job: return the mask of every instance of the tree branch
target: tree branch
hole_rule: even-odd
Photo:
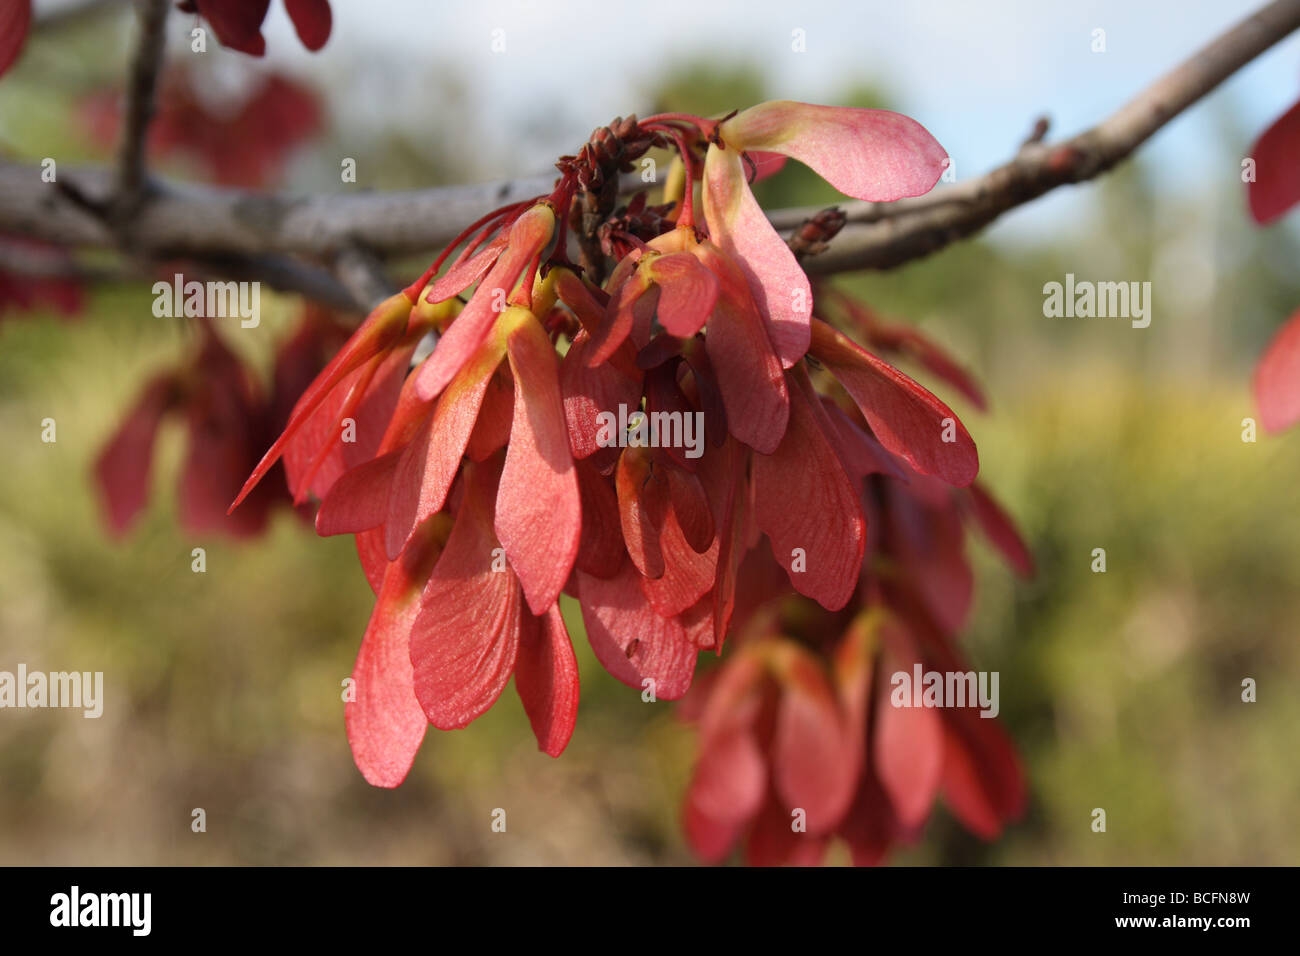
[[[193,259],[194,273],[211,275],[215,278],[264,282],[276,291],[301,294],[312,300],[339,311],[367,314],[377,302],[371,295],[363,295],[329,271],[283,255],[268,254],[257,256],[222,256]]]
[[[353,246],[341,252],[334,262],[334,273],[356,302],[363,304],[367,313],[397,291],[395,284],[386,276],[382,261],[370,251],[359,246]]]
[[[193,278],[262,281],[277,291],[301,294],[341,312],[366,313],[374,303],[368,299],[362,299],[326,270],[315,268],[283,256],[266,256],[257,258],[220,257],[187,262],[187,273]],[[109,267],[82,264],[53,248],[38,246],[15,246],[0,240],[5,275],[28,279],[58,279],[81,284],[109,285],[123,283],[150,283],[160,278],[159,268],[125,262]]]
[[[138,0],[137,10],[140,22],[140,35],[131,65],[122,138],[118,154],[116,188],[107,212],[110,223],[117,231],[124,233],[144,201],[147,183],[146,160],[146,142],[149,125],[154,115],[156,92],[165,43],[165,26],[170,0]]]
[[[1126,158],[1165,125],[1231,76],[1234,72],[1300,27],[1300,0],[1276,0],[1226,32],[1128,102],[1123,108],[1090,130],[1056,144],[1044,144],[1032,135],[1015,159],[980,178],[935,191],[923,197],[889,204],[887,209],[869,208],[880,204],[847,204],[844,208],[851,224],[820,254],[802,263],[809,273],[824,274],[863,269],[888,269],[930,254],[983,229],[1002,214],[1057,187],[1096,178]]]
[[[1168,73],[1095,128],[1056,144],[1044,144],[1037,129],[1012,161],[979,178],[941,188],[925,196],[889,204],[843,203],[849,224],[822,252],[803,257],[808,272],[825,274],[860,269],[888,269],[929,254],[979,231],[1004,213],[1060,186],[1094,178],[1120,162],[1171,120],[1251,60],[1300,27],[1300,0],[1275,0]],[[401,192],[371,192],[293,197],[213,187],[155,183],[130,226],[130,251],[158,259],[193,257],[210,261],[285,262],[284,256],[302,256],[331,266],[363,249],[378,260],[432,250],[447,242],[467,223],[500,206],[551,191],[555,176],[550,174],[508,182]],[[119,247],[122,239],[87,207],[107,203],[115,193],[115,179],[105,169],[71,169],[61,190],[42,184],[36,167],[0,161],[0,231],[31,236],[67,246]],[[793,230],[817,210],[783,210],[770,214],[778,229]],[[349,280],[353,290],[342,294],[356,301],[372,297]],[[643,185],[634,173],[625,184],[629,192]],[[331,277],[333,297],[347,287]]]
[[[150,198],[132,228],[135,249],[173,256],[216,254],[256,255],[274,253],[302,255],[326,261],[357,243],[384,257],[428,251],[450,240],[467,224],[495,207],[550,192],[555,178],[554,174],[507,182],[398,192],[365,192],[292,197],[228,188],[155,182]],[[39,167],[0,161],[0,231],[20,233],[65,245],[108,248],[117,244],[112,232],[65,192],[42,185]],[[59,171],[91,203],[106,201],[114,188],[111,173],[98,166]]]

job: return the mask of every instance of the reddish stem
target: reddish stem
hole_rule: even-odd
[[[422,276],[402,292],[414,305],[420,292],[440,269],[455,248],[476,230],[498,220],[523,207],[536,202],[540,197],[505,206],[487,214],[468,226],[448,244]]]
[[[616,238],[641,251],[650,251],[650,247],[642,240],[638,237],[624,230],[612,230],[610,234],[612,238]]]
[[[531,310],[533,299],[533,291],[541,259],[541,254],[540,250],[533,258],[520,283],[519,287],[509,300],[509,305],[518,305]]]
[[[713,122],[692,114],[675,112],[668,112],[653,115],[638,122],[638,126],[644,127],[649,124],[656,124],[670,121],[685,123],[702,131],[708,126],[715,125]]]
[[[555,206],[558,222],[557,234],[555,246],[549,263],[569,267],[573,266],[568,256],[567,237],[572,202],[576,189],[576,183],[566,177],[552,194],[551,199]]]
[[[681,133],[674,128],[655,124],[654,128],[667,133],[674,139],[685,168],[685,184],[681,207],[676,222],[679,227],[686,226],[694,228],[693,197],[694,163],[689,147]]]

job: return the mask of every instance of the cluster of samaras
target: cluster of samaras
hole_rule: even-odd
[[[352,533],[377,601],[357,659],[346,724],[356,763],[371,783],[394,787],[405,778],[427,727],[462,728],[493,705],[512,676],[542,750],[558,756],[572,734],[579,701],[574,652],[557,604],[562,592],[577,598],[594,654],[612,675],[653,699],[679,699],[690,689],[699,652],[737,645],[692,700],[701,722],[701,761],[688,803],[687,828],[701,854],[719,856],[747,829],[753,846],[774,846],[761,821],[773,815],[795,842],[751,857],[790,859],[817,850],[833,832],[874,847],[851,826],[897,797],[884,844],[922,819],[940,786],[971,826],[985,833],[1017,809],[1021,791],[1013,757],[991,784],[969,768],[1009,749],[976,721],[915,725],[925,780],[875,762],[872,739],[896,748],[899,736],[869,713],[878,661],[952,663],[951,634],[964,616],[962,521],[973,515],[1022,566],[1028,559],[997,507],[974,485],[976,447],[954,413],[934,395],[823,320],[845,322],[879,350],[909,353],[971,393],[972,387],[932,344],[905,329],[889,328],[831,290],[813,290],[790,245],[771,227],[749,189],[753,178],[793,156],[850,196],[882,202],[929,191],[946,167],[946,153],[920,125],[896,113],[772,102],[715,121],[679,114],[616,121],[558,166],[561,175],[551,195],[502,208],[469,227],[417,282],[376,308],[300,398],[286,427],[246,484],[245,495],[282,456],[293,494],[319,497],[318,533]],[[607,422],[628,414],[697,416],[704,426],[703,453],[671,441],[609,440]],[[678,153],[659,206],[642,195],[617,210],[619,176],[650,148]],[[417,347],[433,332],[438,344],[412,369]],[[806,826],[791,830],[789,807],[804,813]]]

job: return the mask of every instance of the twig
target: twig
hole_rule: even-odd
[[[888,217],[866,225],[851,225],[836,238],[825,252],[808,260],[806,267],[810,273],[827,274],[860,269],[888,269],[927,255],[978,232],[1008,210],[1024,204],[1061,185],[1077,183],[1097,177],[1125,159],[1167,123],[1222,83],[1227,77],[1300,27],[1300,0],[1276,0],[1225,33],[1143,91],[1097,127],[1052,146],[1029,140],[1014,160],[978,179],[936,191],[925,198],[895,203]]]
[[[145,196],[147,182],[146,161],[146,144],[148,129],[154,113],[156,92],[165,43],[165,26],[169,5],[168,0],[138,0],[137,7],[140,23],[139,38],[132,61],[128,85],[124,127],[118,154],[116,187],[108,212],[110,223],[117,231],[124,232],[139,210]]]
[[[270,254],[253,257],[228,256],[192,260],[194,273],[210,275],[216,278],[264,282],[276,291],[299,294],[336,310],[364,314],[375,304],[371,297],[362,298],[328,270],[316,267],[285,256]]]
[[[135,249],[180,254],[299,254],[327,261],[358,242],[384,258],[431,250],[451,239],[466,225],[492,209],[550,191],[556,176],[550,174],[521,180],[400,192],[345,193],[296,197],[217,187],[154,182],[149,201],[131,227]],[[0,161],[0,232],[20,233],[67,245],[109,247],[118,245],[114,234],[59,189],[42,187],[39,167]],[[77,192],[93,201],[103,201],[113,192],[113,176],[104,168],[84,167],[59,171],[59,177],[76,183]]]
[[[366,311],[382,302],[396,291],[396,286],[385,274],[382,261],[370,251],[359,246],[352,246],[342,251],[335,260],[334,273],[342,284],[356,301],[366,306]]]

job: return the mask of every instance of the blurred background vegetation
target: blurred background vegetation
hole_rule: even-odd
[[[896,855],[896,863],[1277,864],[1300,860],[1300,770],[1294,735],[1300,719],[1300,433],[1242,442],[1251,366],[1271,331],[1300,300],[1296,248],[1290,233],[1250,229],[1235,174],[1201,194],[1159,199],[1150,182],[1160,172],[1139,161],[1089,187],[1089,220],[1070,224],[1059,240],[1027,244],[980,238],[895,272],[841,280],[888,316],[913,323],[950,348],[985,383],[992,405],[983,415],[918,371],[962,416],[980,446],[983,479],[1020,522],[1040,566],[1036,580],[1018,584],[981,544],[972,548],[980,586],[967,644],[979,668],[1001,671],[1002,716],[1021,750],[1032,790],[1029,813],[998,842],[983,845],[938,811],[920,843]],[[575,607],[567,608],[583,675],[582,712],[571,746],[559,761],[539,755],[514,691],[466,731],[429,734],[408,782],[393,793],[368,787],[353,767],[343,729],[339,682],[348,675],[373,602],[348,539],[320,539],[287,512],[252,544],[189,537],[175,527],[174,486],[182,439],[179,424],[165,427],[146,515],[122,543],[108,539],[89,478],[92,461],[148,375],[183,355],[189,334],[177,323],[152,317],[147,282],[97,288],[79,320],[8,314],[0,325],[0,669],[103,670],[107,697],[101,720],[59,710],[0,712],[0,864],[216,863],[618,864],[690,862],[676,821],[694,744],[667,704],[651,706],[602,671],[586,647]],[[0,85],[0,148],[12,159],[104,160],[72,103],[118,80],[122,56],[104,56],[105,35],[126,37],[123,22],[35,37],[22,65]],[[327,91],[333,122],[291,160],[285,180],[298,190],[338,189],[336,155],[354,156],[374,180],[395,188],[474,178],[476,171],[446,139],[473,140],[475,116],[457,108],[459,79],[425,63],[411,81],[425,83],[445,108],[416,127],[359,130],[338,119],[340,99],[365,96],[366,84]],[[720,112],[772,97],[757,62],[684,62],[632,107]],[[1153,280],[1154,321],[1141,331],[1118,319],[1044,319],[1042,286],[1071,272],[1080,278]],[[258,330],[223,329],[226,341],[264,369],[298,313],[292,298],[266,297]],[[803,169],[791,168],[763,188],[772,206],[832,202],[836,196]],[[1233,171],[1253,133],[1219,107],[1223,167]],[[891,91],[849,76],[837,103],[888,106]],[[192,573],[190,551],[207,548],[207,573]],[[1092,808],[1107,810],[1108,833],[1091,832]],[[1258,703],[1241,702],[1241,681],[1258,681]],[[508,833],[490,831],[496,807],[508,810]],[[57,443],[39,440],[45,417],[57,420]],[[191,832],[191,810],[206,810],[207,833]],[[1089,570],[1097,547],[1107,550],[1106,574]]]

